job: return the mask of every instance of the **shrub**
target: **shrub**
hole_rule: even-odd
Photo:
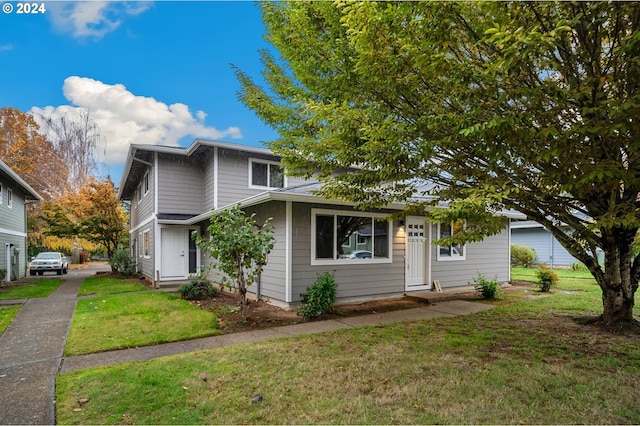
[[[588,270],[586,266],[583,263],[579,262],[575,262],[570,265],[570,269],[573,271],[586,271]]]
[[[1,284],[4,280],[6,276],[6,270],[2,269],[0,269],[0,282]]]
[[[511,265],[516,266],[529,267],[533,262],[536,258],[536,252],[531,248],[523,245],[515,244],[511,244]]]
[[[136,271],[136,261],[135,257],[131,256],[128,251],[124,250],[118,250],[110,257],[109,262],[113,272],[125,277],[129,277],[133,276]]]
[[[537,284],[541,292],[549,292],[552,286],[556,285],[559,279],[556,273],[551,270],[547,265],[540,265],[536,274],[538,278]]]
[[[479,272],[477,277],[473,279],[473,285],[475,290],[480,293],[483,298],[488,299],[496,299],[500,297],[500,289],[499,285],[497,281],[497,276],[495,276],[493,280],[488,280],[481,274]]]
[[[209,297],[213,297],[216,295],[216,291],[211,282],[204,280],[193,280],[189,283],[181,286],[178,291],[182,298],[188,300],[202,300]]]
[[[301,294],[302,302],[301,306],[297,314],[308,319],[328,313],[333,312],[334,305],[336,298],[336,285],[333,273],[326,272],[318,275],[314,284],[307,288],[307,294]]]

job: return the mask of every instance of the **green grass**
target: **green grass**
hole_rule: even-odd
[[[91,295],[98,295],[98,296],[114,294],[143,291],[149,290],[147,287],[136,280],[132,279],[118,279],[110,277],[101,277],[90,277],[84,280],[78,292],[78,296]]]
[[[64,352],[66,356],[151,345],[213,335],[221,333],[216,329],[216,315],[200,309],[174,295],[163,293],[133,293],[127,294],[98,297],[79,301],[76,308]]]
[[[13,319],[21,309],[21,306],[9,306],[5,307],[0,307],[0,337],[11,323]]]
[[[65,281],[60,278],[54,278],[52,279],[47,279],[33,280],[23,284],[12,285],[5,288],[0,289],[0,300],[13,300],[33,298],[42,298],[47,297]]]
[[[103,368],[83,370],[57,377],[57,418],[59,424],[298,424],[513,424],[640,423],[640,407],[636,401],[640,390],[640,344],[637,336],[615,335],[575,323],[573,317],[598,314],[601,309],[598,286],[578,276],[565,276],[551,293],[541,293],[535,288],[506,293],[493,310],[469,316],[342,330],[333,332],[230,347]],[[91,400],[78,411],[77,399],[85,397]],[[260,404],[251,404],[251,398],[258,393],[264,396]]]

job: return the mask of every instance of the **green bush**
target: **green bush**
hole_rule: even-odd
[[[536,274],[538,278],[537,284],[541,292],[549,292],[552,286],[556,285],[559,279],[556,273],[551,270],[548,266],[543,264],[538,267]]]
[[[511,265],[516,266],[529,267],[533,262],[536,258],[536,252],[531,248],[523,245],[515,244],[511,244]]]
[[[178,291],[182,298],[188,300],[202,300],[209,297],[213,297],[216,295],[216,291],[211,282],[204,280],[193,280],[189,283],[181,286]]]
[[[334,305],[336,298],[336,285],[333,273],[326,272],[318,275],[314,284],[307,288],[307,294],[301,294],[302,302],[301,306],[297,314],[308,319],[328,313],[333,312]]]
[[[500,288],[497,279],[496,275],[493,280],[488,280],[481,274],[479,272],[477,277],[473,279],[473,284],[469,283],[471,285],[473,285],[475,290],[480,293],[483,298],[488,299],[496,299],[500,297]]]
[[[4,280],[6,276],[6,270],[2,269],[0,269],[0,282],[1,284]]]
[[[128,251],[124,250],[117,250],[111,257],[109,261],[112,271],[124,277],[130,277],[134,275],[136,271],[136,261],[135,257],[131,256]]]
[[[570,265],[570,269],[573,271],[587,271],[588,269],[583,263],[579,262],[575,262]]]

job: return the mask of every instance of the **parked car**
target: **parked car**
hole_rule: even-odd
[[[42,275],[46,271],[54,271],[59,275],[66,274],[68,269],[68,264],[67,257],[59,252],[41,252],[36,257],[31,260],[29,268],[30,275],[34,276],[35,274]]]
[[[344,254],[339,256],[340,259],[371,259],[373,254],[369,251],[365,250],[357,250],[350,253]]]

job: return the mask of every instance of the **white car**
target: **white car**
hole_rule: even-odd
[[[43,275],[45,271],[54,271],[59,275],[66,274],[68,269],[68,262],[66,256],[59,252],[41,252],[36,257],[31,260],[29,269],[30,275]]]

